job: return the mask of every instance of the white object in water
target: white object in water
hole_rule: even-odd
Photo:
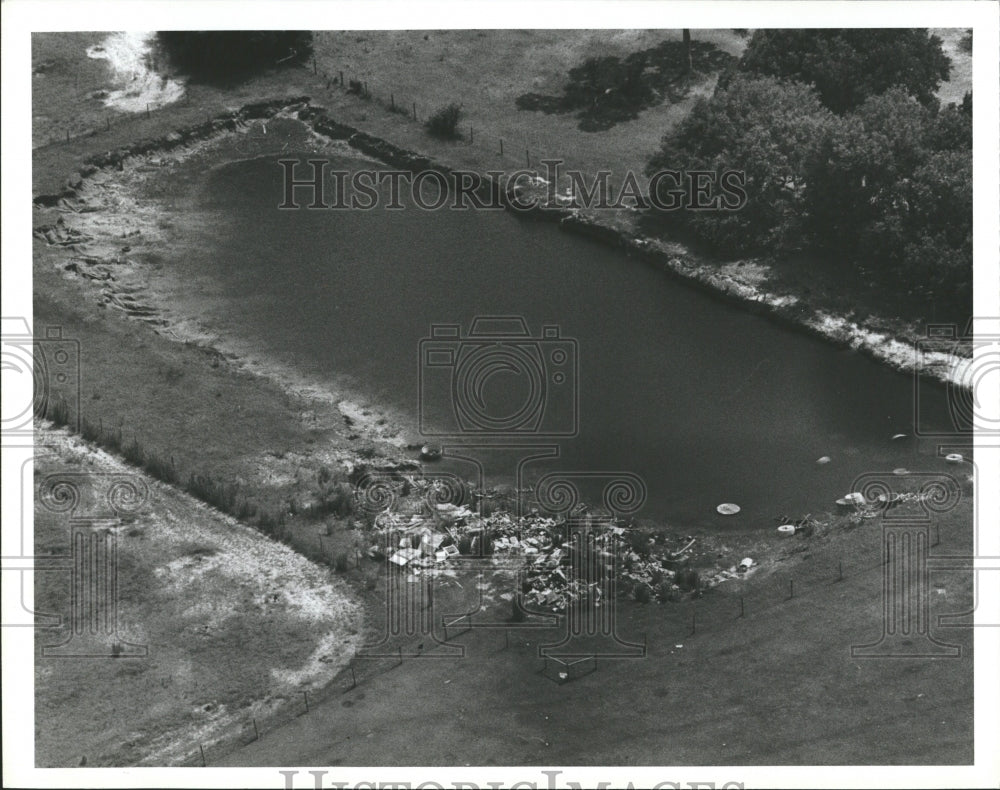
[[[908,437],[907,436],[907,435],[903,433],[897,433],[891,437],[892,440],[896,440],[900,439]]]
[[[910,471],[905,468],[901,467],[893,470],[893,474],[898,476],[902,476],[910,474]]]
[[[752,558],[746,557],[739,562],[739,568],[743,570],[747,570],[754,566],[754,561]]]
[[[717,506],[717,512],[724,515],[733,515],[739,513],[741,509],[738,505],[731,503],[723,503]]]
[[[778,532],[783,535],[793,535],[796,531],[796,526],[789,524],[785,524],[787,525],[782,525],[777,528]]]
[[[847,503],[852,504],[860,505],[864,503],[865,499],[864,494],[857,492],[853,492],[846,495],[843,499],[847,501]]]
[[[830,462],[831,458],[828,456],[822,456],[816,460],[817,465],[818,464],[826,464]]]
[[[945,456],[945,460],[949,463],[955,464],[962,463],[964,459],[963,455],[959,453],[952,453]]]

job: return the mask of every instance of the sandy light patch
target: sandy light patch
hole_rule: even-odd
[[[152,32],[117,32],[110,35],[101,43],[87,49],[87,57],[107,61],[113,84],[119,86],[108,92],[103,99],[105,106],[123,112],[141,112],[176,102],[184,95],[185,88],[182,82],[168,78],[160,74],[152,67],[153,62],[152,51],[156,34]]]

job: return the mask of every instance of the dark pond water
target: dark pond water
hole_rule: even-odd
[[[911,439],[890,441],[895,433],[913,434],[913,387],[911,378],[700,293],[619,252],[560,231],[550,224],[525,222],[502,212],[443,211],[279,211],[282,170],[273,158],[233,163],[210,172],[199,194],[199,209],[211,218],[204,251],[180,264],[218,283],[212,315],[219,331],[249,338],[268,354],[313,376],[350,375],[371,398],[391,403],[412,417],[414,428],[423,407],[426,426],[481,430],[494,424],[517,428],[515,439],[525,445],[543,442],[530,431],[573,427],[573,339],[578,365],[578,435],[559,439],[560,459],[527,466],[533,476],[552,469],[594,472],[632,471],[648,487],[644,515],[679,524],[715,525],[728,529],[773,527],[776,516],[826,512],[861,472],[945,468],[932,447]],[[533,341],[478,346],[469,336],[474,317],[491,315],[523,317]],[[512,481],[516,455],[530,450],[478,451],[492,480]],[[458,335],[421,346],[435,324],[459,325]],[[720,502],[739,503],[743,513],[727,518],[714,512]],[[933,407],[933,420],[947,421],[944,390]],[[543,326],[558,326],[558,337],[544,337]],[[603,481],[591,481],[588,492],[596,496]],[[358,167],[357,161],[345,160],[333,166]],[[451,405],[459,397],[459,417]]]

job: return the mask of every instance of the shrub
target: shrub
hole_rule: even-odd
[[[336,555],[334,566],[337,573],[345,573],[348,569],[348,556],[346,552],[341,552]]]
[[[432,136],[444,139],[456,139],[460,136],[457,129],[462,113],[460,105],[452,103],[439,109],[429,118],[425,124],[426,129]]]

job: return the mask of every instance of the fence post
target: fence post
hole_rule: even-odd
[[[207,767],[203,745],[199,744],[202,762],[203,767]]]
[[[791,578],[789,581],[789,599],[794,598],[794,582]]]
[[[501,137],[499,142],[500,144],[500,156],[502,157],[504,152],[503,147],[503,138]]]
[[[526,165],[527,169],[530,169],[531,165],[530,164],[530,156],[529,149],[525,148],[526,158]]]
[[[352,689],[356,687],[357,685],[355,670],[353,663],[351,663],[350,668],[352,676]]]
[[[315,76],[317,73],[317,64],[315,55],[313,55],[312,60],[312,61],[313,72]]]
[[[417,117],[417,108],[415,100],[413,103],[413,118],[415,122],[418,118]]]
[[[341,87],[345,86],[344,85],[344,79],[343,72],[341,69],[339,72],[339,82]]]
[[[253,725],[255,733],[255,740],[259,740],[259,732],[257,723],[255,718],[253,718]]]
[[[307,714],[309,711],[308,692],[304,690],[304,698],[306,710]]]

